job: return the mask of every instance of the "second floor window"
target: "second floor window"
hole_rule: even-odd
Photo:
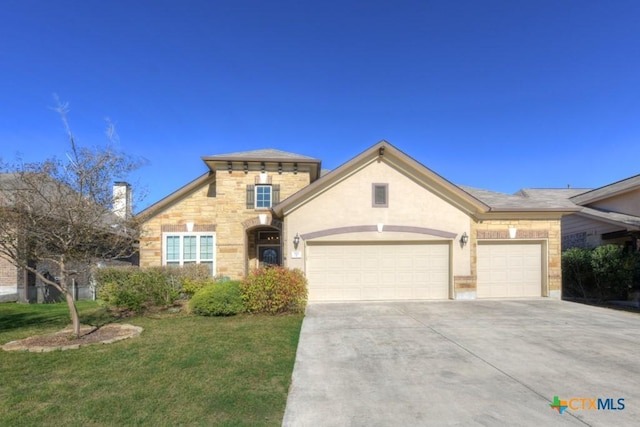
[[[272,205],[272,189],[270,185],[257,185],[255,188],[256,196],[255,201],[255,205],[256,209],[266,208],[270,208]]]
[[[268,209],[280,202],[280,184],[266,185],[257,184],[255,185],[247,185],[246,192],[246,209]]]

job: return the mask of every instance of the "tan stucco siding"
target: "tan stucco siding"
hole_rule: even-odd
[[[472,223],[472,232],[470,241],[471,257],[471,268],[473,272],[473,278],[477,277],[477,245],[479,240],[505,241],[514,242],[538,241],[542,243],[545,251],[543,255],[543,279],[544,289],[543,296],[548,296],[560,299],[561,285],[561,243],[560,218],[555,219],[531,220],[522,219],[518,220],[485,220]],[[474,280],[469,280],[464,284],[467,289],[476,289],[476,284]],[[509,232],[510,228],[516,228],[516,236],[511,238]]]
[[[304,235],[343,227],[376,226],[382,224],[383,232],[371,231],[339,234],[315,238],[324,241],[415,241],[454,240],[452,259],[454,275],[470,275],[470,254],[467,247],[462,248],[457,242],[463,232],[470,233],[470,219],[467,214],[454,207],[396,169],[381,161],[374,161],[287,214],[285,221],[284,247],[288,267],[304,269],[305,241],[300,242],[298,250],[303,257],[295,259],[291,258],[293,236],[297,234]],[[372,187],[374,183],[388,184],[388,207],[372,207]],[[453,234],[454,238],[427,234],[384,230],[388,226],[402,226],[431,229]]]
[[[637,190],[630,191],[623,194],[612,197],[587,205],[591,207],[607,211],[617,212],[632,215],[640,215],[640,189],[635,189]]]
[[[267,214],[270,221],[271,216],[268,210],[246,209],[247,184],[255,184],[259,172],[250,171],[246,174],[242,171],[218,171],[215,184],[215,193],[209,185],[205,185],[167,207],[147,220],[144,225],[144,236],[141,240],[140,251],[140,265],[144,267],[162,265],[162,227],[166,225],[174,226],[183,225],[192,221],[197,231],[199,225],[215,226],[216,244],[216,274],[238,279],[244,276],[248,258],[255,254],[246,254],[246,232],[243,222],[257,218],[259,214]],[[282,200],[309,184],[309,174],[305,172],[280,174],[269,172],[271,183],[280,185],[280,199]]]

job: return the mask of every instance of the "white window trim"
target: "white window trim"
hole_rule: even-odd
[[[270,209],[273,205],[273,189],[271,184],[256,184],[254,187],[254,206],[256,210],[266,210]],[[269,206],[264,207],[266,206],[259,207],[258,204],[258,188],[262,188],[261,187],[269,188]]]
[[[212,268],[213,276],[216,276],[216,258],[217,254],[216,247],[216,232],[162,232],[162,265],[166,266],[168,261],[167,258],[167,237],[180,237],[179,256],[180,254],[179,265],[184,266],[183,252],[184,248],[184,237],[196,237],[196,258],[195,262],[199,264],[203,261],[208,262],[212,262]],[[213,241],[213,257],[211,260],[207,259],[203,260],[200,259],[200,236],[211,236]],[[176,262],[174,259],[169,262]]]

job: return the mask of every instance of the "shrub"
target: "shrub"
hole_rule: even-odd
[[[138,312],[143,312],[146,308],[172,305],[180,295],[181,285],[178,274],[173,268],[159,267],[154,267],[146,269],[141,269],[134,267],[107,267],[94,270],[93,275],[96,282],[98,297],[105,304],[110,307]]]
[[[212,282],[195,293],[189,303],[190,311],[195,314],[205,316],[228,316],[237,314],[243,310],[243,304],[241,296],[241,291],[240,282],[236,281],[226,281],[224,282]]]
[[[247,311],[255,313],[262,312],[273,314],[288,312],[303,312],[306,305],[307,299],[307,281],[303,274],[300,270],[291,270],[283,267],[273,266],[254,270],[242,283],[242,297]]]
[[[615,245],[606,245],[595,248],[591,252],[591,266],[594,273],[596,289],[597,294],[600,300],[613,299],[625,299],[633,283],[633,273],[632,258],[631,254],[625,252],[622,247]]]
[[[633,288],[639,286],[640,273],[640,254],[616,245],[603,245],[590,250],[575,248],[570,249],[562,253],[563,291],[566,296],[573,297],[591,298],[603,301],[614,299],[626,299]]]
[[[215,283],[215,282],[212,278],[204,279],[193,279],[186,277],[188,278],[183,278],[182,283],[182,290],[186,297],[189,298],[193,297],[197,292],[206,287]]]
[[[574,297],[587,298],[593,286],[593,271],[591,265],[591,254],[589,250],[580,248],[572,248],[567,250],[562,254],[563,292],[566,297]]]

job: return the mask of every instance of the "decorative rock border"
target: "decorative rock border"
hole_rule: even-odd
[[[3,345],[2,350],[9,351],[48,352],[58,350],[68,350],[77,349],[84,346],[96,344],[109,344],[130,338],[138,337],[144,329],[142,327],[126,324],[109,324],[97,329],[90,326],[82,326],[80,331],[81,335],[80,339],[74,340],[68,340],[68,345],[64,340],[73,332],[72,328],[65,329],[50,335],[31,337],[20,340],[12,341]],[[94,333],[105,333],[106,331],[108,338],[97,340],[90,340],[86,338]]]

